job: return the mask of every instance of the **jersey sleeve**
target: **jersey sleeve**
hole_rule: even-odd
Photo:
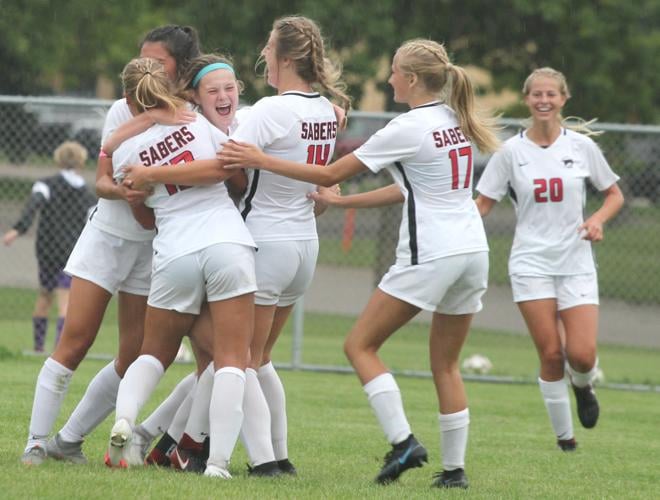
[[[508,148],[504,147],[493,155],[488,162],[484,170],[476,187],[476,191],[487,197],[499,201],[507,194],[509,185],[511,178],[511,169],[513,158],[512,151]]]
[[[102,145],[106,141],[111,134],[123,123],[130,119],[132,116],[124,98],[119,100],[114,102],[107,114],[105,120],[102,135]]]
[[[47,187],[45,183],[38,181],[34,186],[31,195],[22,212],[18,220],[13,227],[19,234],[23,234],[28,230],[32,223],[37,212],[48,202],[43,190],[38,189],[38,185],[40,184]]]
[[[424,133],[419,127],[415,127],[416,123],[412,120],[406,120],[404,115],[400,115],[370,137],[363,145],[356,149],[353,153],[368,169],[375,173],[388,166],[413,156],[419,151]]]
[[[265,97],[259,101],[242,117],[236,130],[231,135],[231,139],[241,142],[245,142],[253,144],[261,148],[267,147],[278,139],[287,136],[289,132],[295,123],[291,121],[291,112],[280,105]]]
[[[584,145],[586,150],[585,154],[587,159],[587,167],[589,171],[589,181],[600,191],[605,190],[618,181],[620,177],[614,173],[598,145],[589,138]]]

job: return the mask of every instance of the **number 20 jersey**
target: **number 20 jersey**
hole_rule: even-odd
[[[605,190],[620,179],[612,170],[598,147],[588,136],[563,128],[560,135],[550,147],[544,148],[527,138],[526,133],[522,131],[506,141],[501,150],[495,153],[489,162],[477,186],[477,190],[485,196],[498,201],[509,194],[516,210],[517,224],[509,261],[509,274],[528,275],[571,275],[595,272],[595,266],[590,242],[581,238],[577,228],[583,223],[583,210],[586,200],[586,178],[599,190]]]
[[[270,155],[299,163],[328,164],[333,156],[337,131],[337,121],[332,104],[318,93],[286,92],[280,95],[263,98],[256,103],[231,136],[233,140],[254,144]],[[268,241],[314,240],[318,238],[313,210],[314,202],[307,198],[307,194],[316,190],[315,185],[281,176],[264,170],[247,169],[249,183],[246,194],[241,201],[240,210],[251,233],[257,242]],[[310,168],[324,168],[310,164]]]
[[[227,242],[254,246],[254,242],[238,212],[228,194],[224,182],[202,186],[180,186],[164,184],[155,185],[154,193],[144,203],[154,209],[158,232],[154,240],[154,270],[176,258],[202,249],[217,243]],[[113,155],[113,167],[117,175],[124,165],[140,164],[153,168],[168,164],[174,164],[186,169],[185,162],[203,159],[214,159],[218,149],[228,138],[202,116],[198,114],[195,122],[182,126],[156,125],[123,143]]]

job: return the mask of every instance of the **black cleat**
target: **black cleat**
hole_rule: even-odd
[[[573,390],[576,398],[578,417],[583,427],[589,429],[595,427],[599,416],[599,405],[594,391],[591,385],[581,388],[572,385]]]
[[[569,438],[571,439],[563,440],[559,439],[557,442],[558,447],[563,451],[566,452],[571,452],[575,451],[577,447],[577,443],[575,439],[573,438]]]
[[[443,470],[442,472],[434,474],[434,480],[430,486],[440,488],[458,488],[467,489],[469,485],[464,469],[459,468],[451,471]]]
[[[392,450],[385,455],[383,467],[375,480],[377,484],[388,484],[396,480],[405,471],[411,468],[421,467],[423,463],[428,461],[427,452],[425,448],[417,441],[415,437],[411,434],[407,439],[400,443],[393,445]]]
[[[277,464],[281,472],[284,474],[295,476],[297,475],[297,471],[294,465],[290,462],[288,458],[285,459],[279,460],[278,459]]]
[[[283,475],[283,473],[280,468],[277,461],[271,461],[252,467],[248,466],[248,475],[252,477],[277,477]]]

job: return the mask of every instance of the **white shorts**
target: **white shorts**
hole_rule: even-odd
[[[563,310],[580,305],[591,304],[599,304],[598,282],[596,272],[576,275],[558,276],[532,276],[510,275],[514,302],[522,302],[526,301],[553,298],[557,300],[557,310]]]
[[[151,241],[138,241],[128,240],[108,233],[88,223],[85,226],[70,255],[64,270],[69,275],[87,280],[103,288],[112,294],[118,291],[144,296],[148,295],[149,291],[153,250]]]
[[[383,277],[378,286],[384,292],[408,303],[428,311],[451,315],[472,314],[482,310],[481,298],[487,288],[489,265],[488,252],[476,252],[442,258],[416,265],[393,265]]]
[[[228,299],[253,292],[257,289],[256,284],[254,256],[254,248],[244,245],[232,243],[219,243],[177,258],[161,268],[153,271],[151,287],[147,305],[157,308],[198,315],[203,301],[215,302]]]
[[[258,290],[255,296],[255,303],[260,306],[276,305],[281,307],[288,306],[296,302],[306,291],[311,283],[313,277],[319,250],[318,240],[304,240],[300,241],[257,242],[258,248],[256,256],[256,269]]]

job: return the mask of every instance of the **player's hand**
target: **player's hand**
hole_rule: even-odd
[[[122,186],[130,190],[146,192],[150,193],[154,189],[147,176],[148,172],[148,168],[140,165],[130,165],[123,168],[122,171],[123,175]]]
[[[316,191],[308,193],[307,197],[313,200],[317,204],[328,206],[336,206],[340,204],[342,199],[340,187],[338,184],[330,187],[326,187],[318,186]]]
[[[195,112],[185,108],[178,108],[173,112],[170,110],[162,108],[154,108],[146,111],[149,116],[155,123],[163,125],[184,125],[195,121],[197,116]]]
[[[592,216],[579,226],[578,231],[582,239],[594,242],[598,242],[602,240],[604,236],[603,233],[603,224],[596,216]]]
[[[16,240],[19,235],[18,231],[16,229],[12,229],[5,233],[3,237],[3,241],[4,245],[9,246]]]
[[[333,103],[333,107],[338,124],[338,131],[340,132],[346,129],[347,123],[347,118],[345,110],[339,106]]]
[[[120,187],[121,197],[132,207],[137,207],[143,204],[146,198],[152,193],[153,189],[145,190],[135,190],[123,184]]]
[[[220,151],[216,155],[225,169],[252,168],[260,168],[264,165],[267,158],[263,151],[256,146],[251,144],[230,140],[225,143]]]

